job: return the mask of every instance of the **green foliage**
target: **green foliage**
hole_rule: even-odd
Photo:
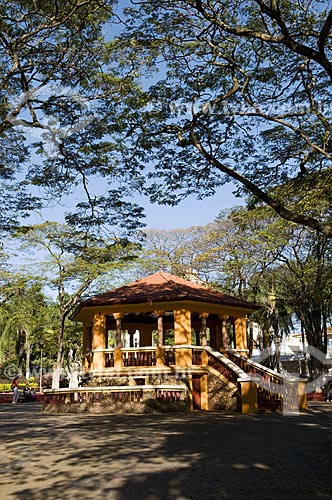
[[[143,209],[130,200],[134,192],[148,194],[153,202],[175,204],[190,194],[200,198],[214,194],[219,186],[231,180],[237,184],[239,194],[252,193],[287,220],[310,227],[330,237],[332,233],[330,221],[331,209],[331,107],[330,90],[332,77],[329,8],[326,2],[269,2],[243,0],[194,2],[187,0],[176,2],[161,0],[133,2],[129,8],[111,0],[81,2],[77,0],[58,2],[0,1],[0,17],[2,33],[1,77],[0,130],[3,140],[0,174],[5,202],[1,215],[3,228],[12,228],[17,223],[16,210],[26,216],[33,207],[44,206],[44,201],[28,195],[31,184],[40,188],[43,196],[61,200],[78,189],[80,198],[64,219],[78,231],[117,227],[125,236],[142,227]],[[299,195],[295,202],[280,194],[280,185]],[[313,185],[322,202],[320,210],[312,207]],[[32,152],[40,156],[33,165]],[[27,168],[19,173],[18,164]]]
[[[81,350],[81,326],[70,321],[69,317],[76,307],[83,294],[92,293],[92,288],[98,279],[106,275],[110,278],[124,272],[134,258],[139,247],[138,243],[133,244],[126,240],[108,236],[104,239],[85,232],[80,233],[65,225],[54,223],[44,223],[16,233],[16,240],[10,242],[11,245],[21,242],[20,254],[21,274],[14,274],[11,268],[4,264],[1,274],[0,303],[0,359],[1,369],[4,375],[13,371],[27,373],[29,366],[39,370],[42,351],[44,369],[51,370],[56,362],[63,364],[65,355],[72,349],[79,354]],[[47,299],[44,293],[51,288],[54,300]]]
[[[11,384],[1,383],[0,384],[0,392],[10,392],[11,390]]]
[[[31,344],[35,342],[37,332],[44,320],[44,316],[47,305],[46,299],[42,292],[40,283],[29,281],[28,277],[10,274],[3,276],[3,285],[0,291],[1,300],[0,307],[0,313],[1,317],[0,324],[1,329],[0,340],[0,363],[7,364],[15,363],[20,369],[24,364],[24,353],[27,343]]]
[[[115,270],[124,269],[128,263],[135,257],[135,253],[139,246],[124,239],[118,239],[110,235],[103,238],[75,230],[67,225],[55,223],[46,223],[32,227],[27,231],[18,235],[22,242],[22,250],[26,253],[28,260],[33,255],[32,261],[40,271],[40,275],[44,276],[44,282],[58,292],[58,298],[60,307],[70,299],[71,290],[79,290],[79,295],[86,291],[93,281],[98,277]],[[36,249],[39,253],[36,260],[35,253]],[[71,307],[76,306],[72,303]]]
[[[328,236],[332,236],[330,190],[324,188],[326,181],[331,178],[331,162],[330,133],[332,114],[330,94],[332,73],[329,8],[327,2],[268,2],[243,0],[213,2],[209,0],[203,2],[154,0],[139,2],[126,12],[126,27],[109,50],[109,64],[123,74],[129,73],[139,82],[144,68],[147,75],[142,88],[119,104],[116,110],[120,121],[125,115],[126,123],[122,136],[126,147],[121,149],[126,167],[138,175],[143,171],[151,180],[145,188],[152,200],[160,203],[175,204],[191,193],[199,198],[214,194],[218,187],[231,179],[237,184],[239,194],[252,193],[287,220],[308,226]],[[278,189],[281,184],[300,196],[301,205],[279,194]],[[312,185],[326,205],[323,211],[312,207]]]
[[[200,283],[210,285],[226,293],[259,303],[263,308],[255,313],[251,316],[261,327],[263,334],[263,346],[268,348],[276,337],[281,337],[295,330],[299,332],[303,327],[308,344],[325,352],[327,345],[327,326],[331,324],[332,301],[330,291],[332,287],[331,240],[323,235],[306,229],[278,218],[272,210],[255,202],[245,207],[240,207],[222,212],[216,221],[205,226],[180,230],[160,231],[148,231],[145,246],[145,257],[140,262],[144,270],[147,262],[152,272],[161,269]],[[287,185],[284,191],[290,203],[302,203],[294,192],[292,197]],[[318,210],[324,200],[312,200],[311,211]],[[283,189],[279,188],[280,195]]]
[[[3,200],[0,221],[1,230],[12,230],[19,225],[19,217],[26,217],[34,209],[41,209],[52,199],[58,202],[78,191],[77,203],[66,216],[66,221],[76,227],[87,230],[93,226],[119,227],[125,234],[134,231],[143,215],[142,209],[126,198],[127,190],[118,187],[122,177],[121,169],[110,155],[112,148],[109,137],[102,143],[102,138],[107,134],[105,118],[107,114],[106,97],[115,101],[131,90],[131,78],[122,79],[113,71],[108,74],[102,67],[108,50],[106,43],[111,35],[111,21],[115,0],[66,0],[59,2],[44,0],[0,0],[1,51],[0,60],[1,73],[0,130],[2,145],[0,160],[0,193]],[[99,178],[98,188],[93,189],[89,180]],[[38,196],[32,196],[31,190],[35,191],[35,185],[39,187]],[[104,192],[99,188],[104,185]]]
[[[80,352],[81,334],[81,328],[68,320],[84,294],[91,293],[91,288],[97,279],[106,274],[110,276],[127,268],[129,263],[134,260],[139,247],[138,243],[133,244],[124,239],[117,239],[108,235],[103,238],[94,234],[76,231],[67,225],[56,223],[45,223],[30,228],[17,234],[22,244],[22,249],[33,254],[33,272],[43,276],[44,284],[55,291],[57,303],[53,310],[54,316],[53,326],[50,330],[44,327],[42,337],[47,341],[48,349],[52,349],[55,357],[59,377],[64,360],[64,355],[71,349]]]
[[[306,230],[294,224],[290,224],[274,216],[271,210],[258,206],[249,210],[241,209],[230,214],[236,231],[232,236],[229,245],[222,248],[228,251],[228,261],[224,270],[233,285],[238,282],[238,290],[247,298],[262,304],[263,308],[252,316],[261,326],[266,335],[264,342],[267,348],[273,337],[285,335],[297,326],[298,331],[301,324],[304,329],[309,345],[326,352],[326,330],[327,320],[330,316],[332,304],[329,292],[332,286],[331,247],[330,239],[321,234]],[[312,211],[321,204],[321,200],[317,200],[316,204],[312,203]],[[288,192],[290,204],[292,200]]]

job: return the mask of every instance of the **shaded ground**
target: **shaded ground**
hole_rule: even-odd
[[[266,499],[317,500],[332,499],[332,403],[312,403],[309,411],[299,416],[286,416],[271,414],[248,416],[203,412],[149,415],[48,415],[40,413],[38,405],[0,405],[0,499],[57,500],[61,499],[80,500],[94,499],[139,500],[262,500]]]

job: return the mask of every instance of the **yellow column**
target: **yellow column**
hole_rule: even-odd
[[[174,322],[175,342],[175,346],[180,345],[191,345],[191,312],[187,310],[183,309],[181,310],[174,310]],[[189,348],[183,348],[181,349],[176,349],[176,365],[184,367],[192,365],[192,350]]]
[[[307,379],[299,379],[298,382],[298,398],[299,410],[303,410],[307,409],[307,398],[306,389]]]
[[[227,321],[229,318],[229,316],[225,315],[223,316],[221,316],[221,348],[224,349],[229,345],[229,338],[226,326],[227,325]]]
[[[209,315],[209,313],[202,312],[199,316],[201,320],[201,344],[202,346],[206,346],[207,345],[206,328],[207,322],[207,318]]]
[[[116,344],[114,350],[114,368],[120,369],[123,365],[122,352],[121,346],[122,348],[121,331],[123,314],[121,313],[114,313],[113,315],[116,321]]]
[[[252,414],[258,412],[258,401],[257,388],[256,383],[250,380],[244,379],[239,381],[241,385],[241,390],[242,412],[244,414]]]
[[[154,311],[157,316],[158,326],[158,345],[156,349],[156,366],[165,366],[164,349],[163,345],[164,341],[164,337],[163,318],[164,313],[163,309],[158,311]]]
[[[93,370],[96,371],[96,370],[100,371],[105,368],[105,354],[101,350],[105,349],[106,341],[106,317],[100,313],[94,314],[93,322],[92,347],[93,351],[98,351],[93,353]]]
[[[205,347],[207,344],[206,330],[207,324],[207,318],[209,315],[209,313],[202,312],[199,316],[201,320],[201,345]],[[201,355],[202,365],[207,367],[208,363],[208,355],[206,351],[202,351]]]
[[[235,318],[235,342],[236,348],[242,355],[246,356],[248,355],[247,350],[247,322],[245,317]]]
[[[92,325],[89,323],[84,322],[83,325],[82,351],[83,363],[83,370],[84,372],[88,372],[90,368],[90,364],[92,359]]]
[[[193,387],[192,376],[191,374],[188,378],[189,394],[189,410],[192,411],[193,411]]]
[[[208,404],[208,377],[207,375],[203,375],[200,380],[201,400],[201,410],[207,410],[209,409]]]

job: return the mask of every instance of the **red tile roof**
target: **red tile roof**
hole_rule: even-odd
[[[156,273],[124,286],[104,293],[93,296],[81,302],[80,309],[86,307],[108,305],[153,303],[160,302],[194,301],[203,302],[236,307],[257,310],[261,307],[257,304],[233,297],[211,289],[201,285],[164,272],[158,272]]]

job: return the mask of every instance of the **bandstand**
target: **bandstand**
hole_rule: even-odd
[[[203,410],[218,409],[218,397],[228,395],[233,405],[231,409],[251,413],[266,409],[282,410],[284,391],[275,392],[274,388],[284,386],[285,380],[282,376],[247,359],[247,323],[249,315],[261,308],[258,304],[248,302],[164,272],[159,272],[106,293],[93,296],[81,302],[71,319],[82,323],[83,333],[83,380],[89,381],[81,387],[70,391],[48,391],[49,402],[79,402],[85,404],[103,401],[106,395],[110,401],[120,407],[127,403],[139,405],[144,401],[153,399],[164,408],[169,404],[183,403],[182,408]],[[264,379],[268,384],[260,384],[258,380]]]

